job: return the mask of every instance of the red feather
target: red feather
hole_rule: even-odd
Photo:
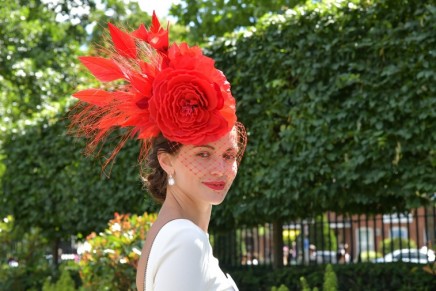
[[[134,73],[129,77],[131,85],[137,90],[144,96],[147,97],[151,97],[152,91],[152,85],[153,79],[150,79],[145,76],[141,76],[140,74]]]
[[[156,66],[150,64],[146,62],[140,61],[139,63],[142,73],[146,75],[151,78],[153,78],[155,77],[157,73],[156,70]]]
[[[125,118],[123,115],[119,116],[113,114],[111,115],[106,115],[101,118],[98,123],[98,129],[102,130],[105,129],[110,129],[119,126],[124,122]]]
[[[109,104],[112,99],[112,95],[111,93],[104,90],[98,89],[87,89],[74,93],[73,96],[85,102],[101,107],[106,105]]]
[[[153,11],[152,20],[152,24],[150,28],[150,31],[154,33],[160,32],[158,31],[161,29],[161,25],[156,15],[155,11]]]
[[[136,48],[135,40],[131,37],[131,35],[127,33],[122,31],[115,26],[110,23],[108,23],[109,28],[113,43],[114,43],[115,48],[120,55],[125,57],[132,58],[136,58],[137,53]]]
[[[140,39],[148,43],[154,48],[159,51],[167,51],[169,44],[168,33],[168,29],[163,29],[154,11],[153,13],[152,20],[152,24],[149,30],[142,24],[139,27],[139,28],[132,33],[132,36]]]
[[[96,78],[103,82],[108,82],[124,78],[124,74],[123,73],[115,62],[109,59],[98,57],[79,57],[79,59],[90,71]]]

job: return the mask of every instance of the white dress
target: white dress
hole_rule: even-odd
[[[148,259],[145,277],[145,291],[205,291],[226,290],[237,291],[238,289],[230,276],[226,276],[220,268],[217,260],[213,255],[209,239],[207,234],[191,221],[186,219],[176,219],[165,224],[160,230],[156,236],[152,245]]]

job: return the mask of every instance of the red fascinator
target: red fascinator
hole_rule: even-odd
[[[74,93],[73,96],[80,100],[71,113],[71,128],[80,135],[89,138],[88,150],[93,151],[113,131],[122,129],[122,136],[118,145],[107,160],[106,165],[112,161],[127,139],[136,138],[143,141],[142,154],[146,153],[153,138],[161,134],[170,141],[192,145],[201,145],[217,140],[230,131],[236,123],[235,101],[230,91],[230,85],[221,71],[215,68],[213,59],[203,55],[200,47],[190,47],[185,43],[168,45],[168,29],[164,29],[153,12],[151,28],[147,29],[143,24],[133,32],[126,32],[109,23],[109,30],[111,38],[111,48],[107,57],[91,56],[79,57],[81,61],[98,80],[106,84],[105,88],[91,88]]]

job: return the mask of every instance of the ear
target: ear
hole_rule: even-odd
[[[160,165],[164,171],[168,174],[174,174],[173,163],[173,157],[171,154],[164,152],[162,152],[158,154],[158,160]]]

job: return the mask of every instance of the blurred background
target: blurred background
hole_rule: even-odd
[[[159,208],[149,197],[141,182],[138,165],[139,144],[131,140],[104,172],[102,166],[113,145],[109,140],[97,157],[84,156],[84,142],[67,134],[68,112],[76,101],[70,95],[78,90],[98,86],[96,79],[77,61],[80,55],[94,55],[107,38],[106,29],[108,21],[131,31],[143,23],[148,27],[154,9],[162,23],[169,23],[170,42],[186,41],[191,45],[200,45],[206,54],[214,58],[218,68],[226,74],[237,102],[238,117],[247,127],[250,140],[236,180],[223,204],[214,208],[210,228],[211,243],[223,269],[230,272],[241,290],[431,290],[436,284],[435,246],[436,236],[436,1],[385,0],[319,1],[277,0],[180,0],[176,1],[142,0],[13,0],[0,4],[0,290],[135,290],[136,263],[147,232]]]

